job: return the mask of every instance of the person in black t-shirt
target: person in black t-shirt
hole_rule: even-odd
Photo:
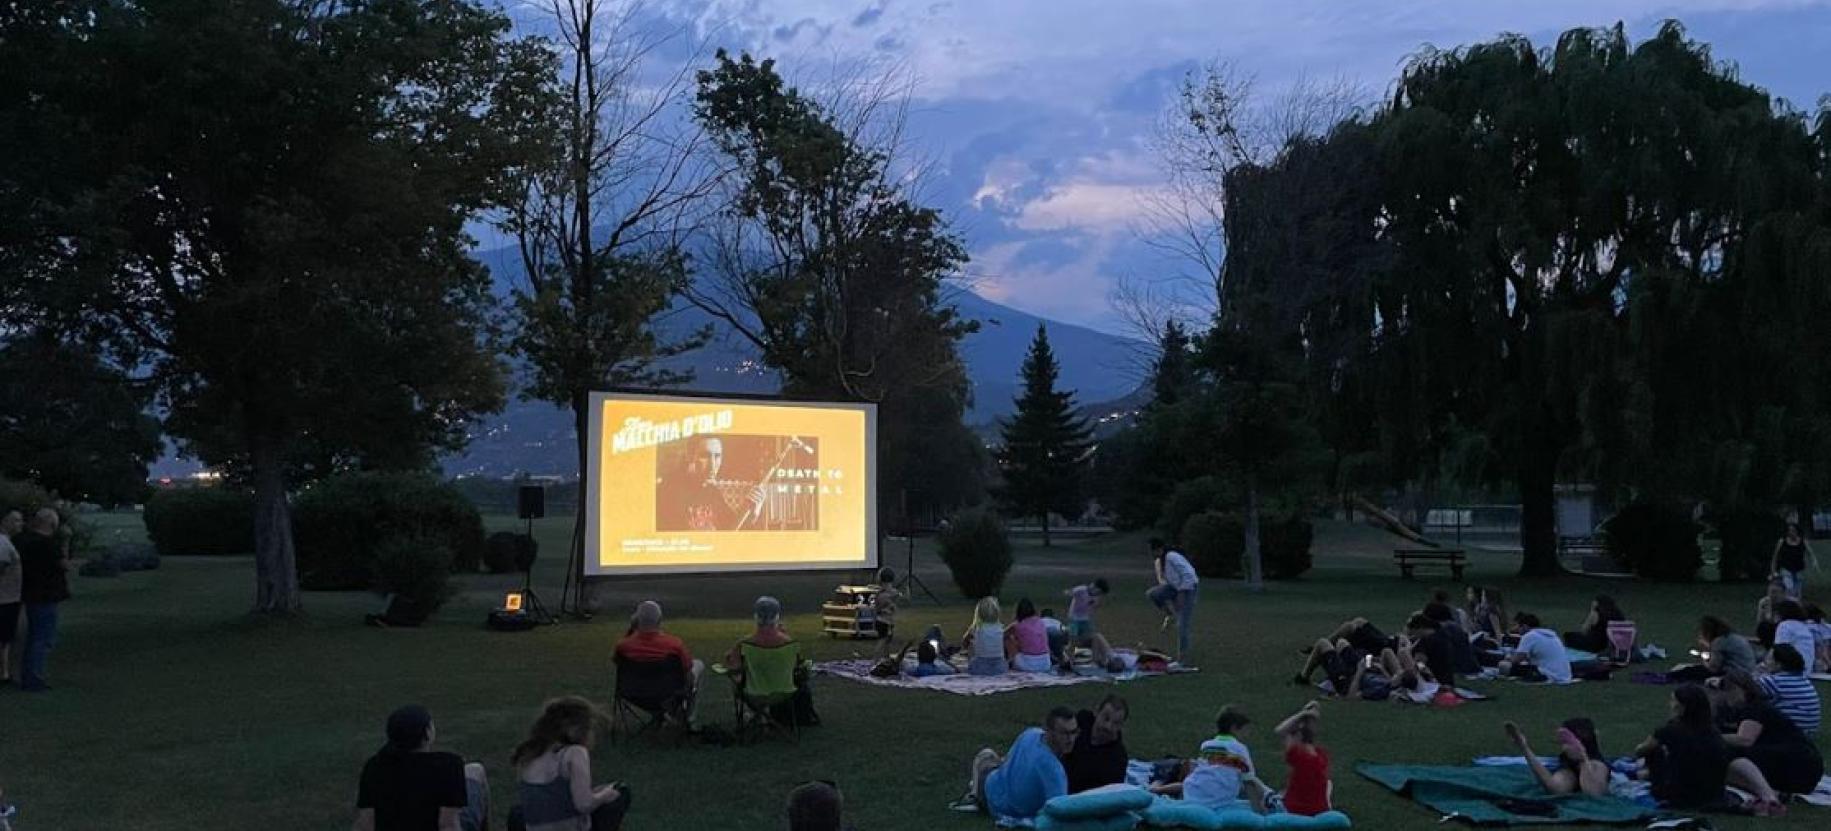
[[[28,629],[21,664],[21,691],[40,692],[50,689],[46,676],[49,655],[56,642],[59,604],[71,597],[68,585],[68,552],[70,535],[68,529],[60,530],[60,519],[56,509],[45,507],[34,513],[25,532],[18,534],[13,540],[21,561],[21,597]]]
[[[1816,788],[1825,772],[1823,758],[1815,743],[1792,722],[1766,701],[1759,685],[1746,672],[1732,671],[1707,683],[1718,717],[1718,727],[1733,753],[1751,761],[1775,790],[1784,793],[1810,793]]]
[[[1469,634],[1456,620],[1455,610],[1446,604],[1439,602],[1431,602],[1424,607],[1423,614],[1438,624],[1438,631],[1451,651],[1452,665],[1457,675],[1479,675],[1482,670]]]
[[[415,704],[396,709],[387,719],[387,744],[365,763],[361,775],[357,800],[356,831],[480,831],[487,828],[487,785],[481,764],[467,764],[456,754],[431,750],[436,733],[429,711]]]
[[[1736,759],[1717,729],[1710,699],[1703,686],[1692,682],[1675,689],[1671,699],[1672,718],[1636,749],[1635,755],[1646,762],[1642,775],[1650,781],[1652,793],[1662,806],[1690,810],[1724,809],[1733,806],[1724,788],[1731,782],[1754,793],[1756,800],[1752,808],[1757,817],[1784,814],[1785,807],[1758,768],[1747,758]]]
[[[1067,776],[1069,793],[1078,793],[1100,787],[1125,782],[1129,757],[1123,741],[1123,728],[1130,711],[1125,700],[1117,695],[1108,695],[1092,710],[1081,710],[1076,716],[1079,729],[1073,749],[1061,759]]]
[[[1407,634],[1412,640],[1411,653],[1426,666],[1434,680],[1447,686],[1453,686],[1456,678],[1453,647],[1449,639],[1441,630],[1437,622],[1420,613],[1412,616],[1406,623]]]

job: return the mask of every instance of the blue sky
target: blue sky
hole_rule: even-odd
[[[927,165],[922,198],[946,211],[974,256],[967,275],[979,293],[1032,313],[1116,332],[1125,329],[1107,300],[1114,279],[1168,275],[1182,267],[1150,244],[1146,202],[1164,181],[1150,147],[1152,128],[1179,79],[1205,62],[1223,59],[1255,75],[1259,89],[1274,91],[1301,76],[1345,76],[1375,95],[1386,89],[1406,57],[1426,44],[1449,47],[1516,31],[1543,45],[1567,28],[1625,23],[1636,40],[1676,16],[1721,59],[1737,63],[1744,78],[1808,110],[1831,86],[1831,0],[1537,0],[1531,3],[1466,0],[1131,0],[647,0],[643,14],[669,25],[686,25],[709,44],[777,58],[789,78],[830,78],[836,65],[899,72],[912,84],[908,147]]]

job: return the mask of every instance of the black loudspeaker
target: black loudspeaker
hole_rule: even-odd
[[[522,485],[518,491],[518,519],[535,519],[544,517],[544,488],[539,485]]]

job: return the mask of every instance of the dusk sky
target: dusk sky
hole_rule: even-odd
[[[1124,330],[1108,303],[1109,288],[1120,276],[1153,277],[1182,268],[1149,243],[1145,200],[1163,181],[1149,138],[1178,80],[1207,61],[1226,60],[1254,74],[1260,89],[1273,92],[1301,76],[1347,76],[1375,97],[1386,89],[1407,57],[1426,45],[1452,47],[1516,31],[1545,46],[1567,28],[1625,23],[1636,41],[1650,34],[1664,18],[1680,18],[1692,37],[1711,44],[1717,58],[1738,64],[1742,77],[1807,110],[1831,87],[1831,0],[1537,0],[1528,3],[1467,0],[1166,0],[1087,2],[1081,0],[649,0],[644,13],[695,32],[710,44],[776,58],[791,79],[831,77],[834,66],[867,64],[905,72],[912,81],[911,146],[929,164],[922,197],[945,211],[970,245],[969,281],[982,295],[1036,314],[1116,332]]]

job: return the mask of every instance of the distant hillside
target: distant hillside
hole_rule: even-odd
[[[1061,381],[1095,419],[1133,406],[1129,398],[1139,385],[1135,365],[1138,343],[1079,326],[1042,319],[962,290],[950,298],[964,316],[980,322],[980,331],[965,338],[962,350],[974,391],[968,421],[990,436],[995,420],[1010,414],[1019,385],[1019,369],[1038,324],[1046,326],[1061,369]],[[543,402],[512,401],[503,412],[480,423],[468,450],[443,462],[448,474],[508,475],[518,472],[569,475],[577,471],[571,413]],[[779,378],[757,365],[747,343],[715,326],[715,337],[706,347],[670,360],[672,368],[693,371],[696,381],[684,389],[698,392],[768,394],[779,389]],[[522,280],[519,257],[512,247],[482,251],[477,258],[492,270],[501,297]],[[697,309],[685,306],[670,312],[661,325],[670,332],[688,332],[715,321]],[[168,459],[156,466],[156,473],[170,475],[194,467]]]

